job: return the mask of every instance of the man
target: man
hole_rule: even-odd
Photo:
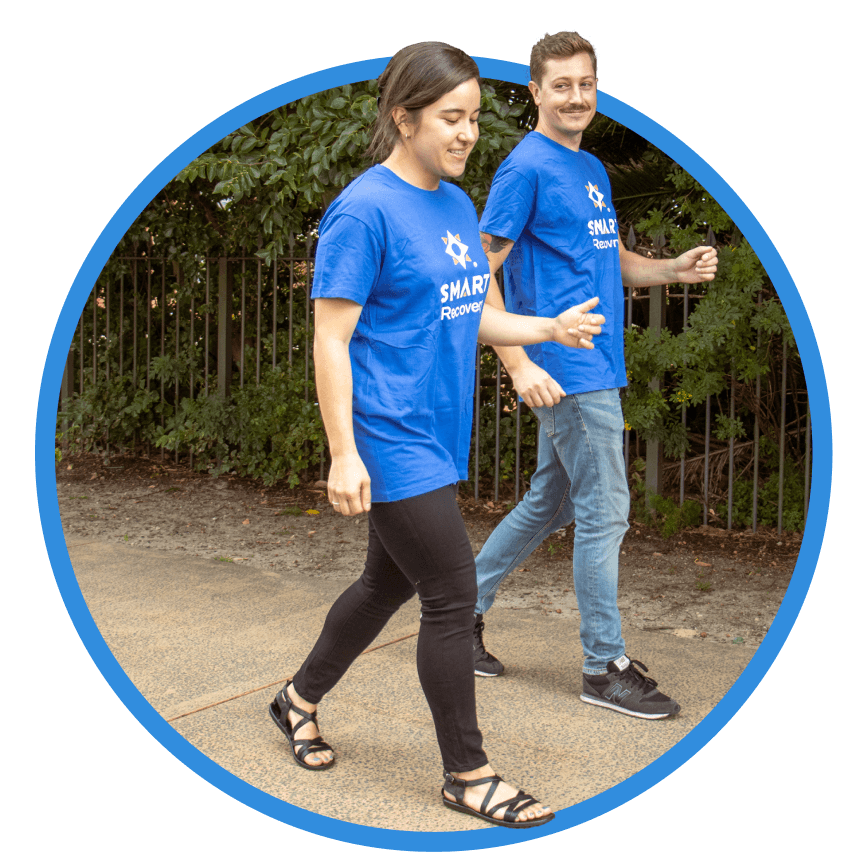
[[[656,719],[679,713],[680,705],[656,690],[656,683],[638,670],[648,668],[626,656],[617,601],[618,560],[621,541],[628,527],[629,494],[622,447],[623,425],[619,389],[627,384],[624,360],[624,285],[638,287],[713,280],[717,265],[715,249],[699,247],[671,260],[651,260],[629,252],[621,244],[606,171],[597,159],[579,149],[582,135],[596,113],[596,59],[592,45],[576,33],[564,32],[543,38],[532,48],[529,86],[539,114],[535,131],[527,135],[498,169],[480,225],[482,241],[494,275],[504,263],[506,307],[516,314],[549,315],[595,294],[601,299],[596,310],[607,318],[603,334],[594,340],[595,350],[563,350],[550,345],[496,349],[519,394],[539,418],[538,464],[528,493],[491,535],[477,558],[478,594],[475,631],[475,673],[486,676],[500,675],[505,668],[483,645],[484,617],[502,580],[553,532],[576,520],[573,566],[584,654],[582,701],[637,717]],[[503,300],[493,277],[487,302],[500,306]]]

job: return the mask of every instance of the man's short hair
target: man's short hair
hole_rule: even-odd
[[[540,87],[545,70],[546,64],[549,59],[569,58],[579,53],[587,53],[591,59],[595,75],[597,71],[596,57],[592,44],[575,32],[563,31],[552,35],[548,34],[534,45],[531,52],[530,63],[530,78]]]

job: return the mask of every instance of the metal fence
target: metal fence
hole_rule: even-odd
[[[231,397],[231,388],[260,384],[262,370],[286,365],[304,380],[304,401],[313,403],[311,344],[314,309],[308,295],[312,274],[311,242],[289,237],[290,254],[267,265],[250,252],[234,257],[201,257],[182,267],[162,256],[115,257],[94,288],[79,321],[70,349],[60,397],[60,413],[90,386],[122,381],[132,391],[150,394],[162,422],[178,412],[183,398]],[[702,503],[704,525],[717,519],[732,530],[735,482],[749,474],[752,487],[752,529],[759,527],[763,461],[758,410],[753,410],[752,439],[740,443],[733,438],[718,448],[713,437],[713,415],[719,409],[735,419],[740,391],[752,394],[733,377],[724,395],[708,397],[703,406],[681,409],[695,451],[675,462],[665,462],[660,445],[639,438],[635,431],[624,430],[624,452],[629,476],[636,462],[644,453],[646,486],[651,491]],[[518,501],[536,462],[536,421],[528,409],[518,402],[509,380],[493,351],[479,346],[476,358],[475,427],[470,467],[471,488],[475,498]],[[783,347],[781,372],[756,380],[754,397],[759,402],[764,391],[779,399],[778,502],[777,531],[782,533],[786,463],[803,464],[803,521],[808,509],[812,452],[808,398],[801,372],[789,371],[788,350]],[[666,325],[667,310],[686,327],[692,303],[702,294],[685,286],[682,291],[659,288],[626,291],[627,323],[658,329]],[[106,456],[134,447],[142,441],[113,428],[99,446]],[[171,452],[177,463],[182,456],[194,468],[194,452],[179,445]],[[319,477],[324,477],[329,453],[324,449],[319,455]],[[715,508],[724,503],[728,514],[718,517]],[[630,233],[627,247],[635,248],[635,237]],[[60,431],[68,424],[61,414]]]

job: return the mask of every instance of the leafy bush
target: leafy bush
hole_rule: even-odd
[[[770,474],[759,486],[758,496],[757,521],[758,525],[777,526],[779,510],[779,448],[771,439],[763,438],[760,443],[761,464]],[[790,460],[786,460],[784,470],[782,527],[786,531],[802,531],[804,526],[804,478],[797,466]],[[733,482],[732,507],[732,527],[752,527],[753,485],[752,480],[738,479]],[[716,512],[723,520],[727,519],[729,505],[725,502],[717,505]]]
[[[481,403],[479,430],[479,475],[485,478],[493,476],[495,472],[495,422],[496,408],[494,398]],[[516,412],[502,411],[499,424],[499,481],[504,482],[513,481],[515,477],[516,455]],[[520,465],[521,476],[526,477],[533,471],[534,462],[528,462],[529,457],[536,459],[537,432],[538,422],[531,410],[520,403],[521,414],[520,427],[521,461]],[[474,481],[474,439],[473,437],[469,468],[469,480]]]
[[[258,386],[247,386],[234,394],[236,410],[237,432],[232,443],[231,463],[238,472],[262,479],[268,485],[286,476],[291,487],[298,485],[302,471],[318,466],[325,443],[325,437],[319,408],[313,400],[305,401],[303,369],[294,364],[267,370]],[[309,396],[314,397],[314,390],[311,384]]]
[[[518,405],[518,399],[508,377],[503,373],[500,389],[499,454],[499,482],[513,481],[515,476],[516,456],[516,409],[520,409],[521,476],[528,476],[533,470],[536,458],[537,432],[538,422],[531,410],[522,403]],[[478,424],[479,432],[479,475],[485,479],[495,474],[496,420],[495,381],[497,362],[496,354],[491,349],[482,349],[480,354],[481,400]],[[469,466],[469,480],[473,486],[475,469],[473,432]]]
[[[648,492],[644,482],[645,462],[638,458],[633,464],[631,495],[631,501],[636,519],[641,522],[652,523],[659,529],[663,538],[667,539],[683,528],[695,526],[701,524],[703,516],[703,507],[701,503],[688,499],[680,506],[671,499],[658,494]]]
[[[676,332],[664,327],[659,333],[633,325],[625,331],[625,353],[629,385],[623,399],[624,416],[629,428],[638,432],[641,438],[663,442],[668,457],[677,458],[689,450],[688,431],[682,421],[682,410],[703,404],[707,398],[725,393],[734,378],[741,392],[760,375],[765,379],[765,394],[775,394],[766,384],[776,356],[781,357],[783,340],[794,367],[801,367],[786,314],[767,279],[765,271],[745,239],[721,248],[717,279],[703,287],[691,289],[696,298],[686,329]],[[670,251],[675,254],[704,241],[704,231],[711,222],[722,223],[726,216],[699,185],[697,216],[707,219],[681,229],[658,212],[636,225],[656,236],[668,236]],[[744,419],[750,420],[749,406],[741,406],[741,412],[732,420],[722,413],[714,416],[715,437],[724,440],[745,436]],[[768,419],[768,410],[759,410],[760,421]]]
[[[313,399],[315,395],[312,380],[308,384],[308,400],[305,400],[304,365],[286,363],[265,367],[261,374],[260,384],[238,387],[238,378],[234,379],[235,387],[229,400],[215,394],[184,399],[176,416],[168,420],[165,433],[155,443],[170,450],[190,451],[199,457],[198,467],[216,475],[235,470],[238,474],[260,479],[268,486],[286,477],[291,487],[299,484],[303,472],[319,464],[325,438],[319,409]],[[278,336],[280,354],[286,355],[286,332]]]
[[[377,83],[368,80],[318,93],[281,107],[232,132],[191,162],[153,199],[120,242],[94,291],[98,309],[108,310],[105,283],[124,283],[125,300],[113,299],[111,338],[94,329],[93,304],[82,315],[81,342],[97,356],[98,374],[65,407],[59,421],[68,423],[66,441],[86,451],[143,441],[194,455],[197,468],[232,470],[270,482],[286,477],[294,484],[303,472],[318,466],[324,439],[312,381],[305,390],[304,363],[287,364],[284,286],[289,279],[296,321],[305,318],[310,265],[297,259],[311,252],[321,214],[339,191],[366,166],[363,157],[376,111]],[[671,257],[707,240],[712,229],[721,250],[717,280],[690,289],[692,311],[686,327],[673,323],[657,334],[636,323],[624,333],[629,385],[623,397],[625,423],[641,439],[661,441],[670,459],[689,452],[703,423],[701,404],[712,397],[712,433],[719,440],[746,438],[755,415],[764,435],[774,435],[776,374],[785,348],[797,390],[802,390],[802,368],[785,312],[752,248],[706,190],[657,148],[607,118],[597,118],[586,133],[586,147],[607,162],[624,235],[631,222],[639,235],[639,251]],[[277,360],[272,368],[272,335],[263,330],[260,382],[240,387],[235,374],[230,401],[206,393],[200,382],[204,367],[214,363],[213,340],[200,337],[204,319],[210,324],[218,309],[212,258],[242,256],[242,276],[234,269],[233,324],[278,324]],[[534,122],[535,111],[524,86],[483,81],[479,140],[459,183],[481,211],[496,168]],[[494,355],[482,357],[483,400],[478,418],[481,476],[493,475],[495,459]],[[500,480],[512,480],[515,464],[514,392],[504,386],[500,430]],[[692,501],[683,509],[664,499],[646,508],[670,532],[692,518]],[[529,473],[536,442],[536,419],[524,408],[521,424],[524,475]],[[797,523],[797,467],[786,463],[785,525]],[[751,513],[751,487],[735,482],[735,520],[742,524]],[[761,489],[761,522],[770,522],[775,471],[769,465]],[[294,328],[293,356],[299,356],[313,334]],[[737,409],[732,419],[720,403],[733,383]],[[132,336],[132,322],[151,321],[153,337]],[[165,332],[164,356],[149,356],[159,332]],[[140,380],[147,370],[153,387],[164,388],[164,401]],[[119,361],[117,335],[121,326],[125,344],[123,361]],[[239,300],[239,282],[247,286],[248,306]],[[762,376],[762,398],[755,398],[753,382]],[[246,351],[246,368],[254,365],[257,357]],[[132,359],[139,372],[135,381],[128,372]],[[246,259],[256,253],[260,268]]]
[[[58,413],[58,437],[70,445],[71,449],[86,452],[102,453],[112,444],[130,445],[135,438],[144,442],[155,442],[157,425],[164,408],[157,393],[135,385],[130,377],[124,376],[87,383],[82,394],[76,395],[67,402],[64,409]]]

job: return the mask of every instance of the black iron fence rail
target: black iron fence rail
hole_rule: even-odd
[[[267,265],[255,254],[197,258],[192,268],[160,256],[117,257],[112,260],[113,274],[101,276],[83,310],[70,349],[61,391],[60,410],[98,381],[127,376],[134,388],[157,393],[162,416],[179,409],[183,394],[192,400],[215,393],[229,399],[232,386],[260,385],[263,364],[301,366],[305,402],[312,403],[311,363],[312,303],[308,297],[312,274],[311,241],[289,237],[289,254]],[[664,463],[661,446],[625,429],[624,450],[628,474],[645,447],[645,485],[653,492],[675,491],[681,504],[690,498],[702,503],[704,525],[714,520],[716,503],[726,501],[725,528],[733,529],[733,491],[737,477],[752,472],[752,529],[759,527],[759,492],[762,464],[759,418],[756,411],[751,440],[737,443],[733,437],[716,451],[712,443],[713,408],[717,398],[709,396],[704,405],[704,433],[699,435],[701,453]],[[536,458],[535,446],[522,444],[524,423],[535,419],[516,400],[508,378],[492,351],[479,346],[476,358],[475,427],[470,474],[475,498],[491,494],[493,500],[519,500]],[[778,532],[783,532],[783,499],[788,445],[801,456],[803,475],[803,519],[808,511],[812,449],[807,391],[795,384],[791,389],[793,420],[787,418],[789,391],[788,351],[783,347],[780,374]],[[643,293],[627,289],[627,325],[632,327],[634,302],[649,300],[649,327],[659,329],[664,323],[666,302],[682,303],[683,323],[686,328],[691,300],[698,297],[685,286],[682,293],[658,287]],[[492,411],[492,467],[482,469],[482,435],[478,427],[489,406]],[[513,428],[514,465],[505,471],[502,466],[502,425]],[[135,446],[137,439],[117,437],[104,440],[105,455]],[[735,420],[737,382],[733,377],[728,387],[728,415]],[[329,452],[319,453],[319,476],[324,477]],[[165,374],[165,360],[173,359],[172,381]],[[761,398],[763,379],[757,377],[755,399]],[[60,444],[64,444],[64,423],[61,417]],[[173,453],[177,463],[182,453],[178,444]],[[687,426],[688,410],[682,407],[682,420]],[[194,452],[188,450],[189,465],[194,466]],[[287,353],[279,355],[279,341]]]

